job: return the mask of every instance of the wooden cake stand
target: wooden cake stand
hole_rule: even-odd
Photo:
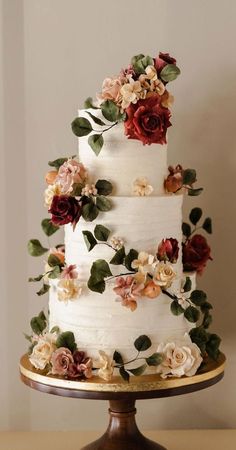
[[[81,381],[67,380],[53,376],[45,375],[40,371],[35,370],[29,360],[27,354],[22,357],[20,363],[20,370],[21,378],[24,383],[32,388],[42,392],[61,396],[86,399],[105,400],[109,400],[110,405],[109,409],[110,421],[107,430],[101,438],[80,450],[166,450],[162,446],[144,437],[137,428],[135,417],[136,412],[135,405],[135,401],[141,399],[145,399],[167,397],[189,393],[203,389],[215,384],[223,378],[225,363],[225,356],[221,353],[218,362],[209,360],[202,370],[196,375],[192,377],[173,378],[161,379],[159,375],[148,375],[140,377],[132,377],[129,383],[125,382],[118,376],[113,378],[112,382],[106,382],[95,376],[90,380]]]

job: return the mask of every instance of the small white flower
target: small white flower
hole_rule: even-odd
[[[114,250],[118,251],[119,250],[123,247],[125,242],[124,239],[121,238],[117,236],[118,237],[114,236],[113,236],[110,241],[110,243]]]
[[[153,188],[148,182],[147,178],[145,177],[140,177],[135,180],[133,184],[133,193],[138,196],[148,196],[153,193]]]
[[[57,292],[58,296],[58,300],[67,303],[70,301],[76,300],[81,294],[82,290],[82,285],[78,280],[74,279],[70,279],[62,278],[58,283],[58,290]]]
[[[189,307],[189,303],[186,299],[183,293],[179,292],[180,293],[175,294],[178,300],[177,300],[179,305],[184,309],[187,309],[188,305]]]
[[[94,196],[97,195],[97,190],[94,184],[86,184],[84,188],[82,190],[81,195],[87,196],[94,195]]]

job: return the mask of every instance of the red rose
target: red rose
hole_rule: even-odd
[[[157,257],[159,261],[165,261],[167,260],[172,263],[176,263],[178,258],[179,251],[179,247],[178,242],[177,240],[173,238],[168,238],[170,239],[163,239],[161,243],[159,244],[157,252]]]
[[[176,65],[176,59],[170,56],[169,53],[164,53],[160,52],[159,55],[159,57],[155,58],[154,63],[154,65],[157,71],[158,75],[159,75],[162,69],[168,64],[172,64]]]
[[[207,240],[202,236],[196,233],[191,239],[187,240],[187,242],[183,244],[183,265],[185,271],[197,271],[197,273],[201,274],[206,265],[206,264],[209,259],[212,260],[212,258],[210,254],[211,250],[207,243]]]
[[[126,110],[127,118],[124,123],[125,129],[125,134],[131,139],[137,139],[143,142],[143,144],[148,144],[157,143],[162,144],[166,143],[166,134],[167,128],[172,125],[169,120],[171,116],[169,109],[164,107],[160,104],[161,98],[158,94],[153,94],[153,95],[143,100],[139,100],[136,104],[131,104]]]
[[[171,166],[168,167],[169,173],[169,174],[165,180],[164,183],[165,190],[168,192],[175,193],[182,188],[183,184],[183,170],[181,165],[177,165],[175,168]]]
[[[75,225],[78,221],[80,217],[81,211],[81,207],[79,203],[75,198],[70,196],[64,195],[59,196],[55,195],[53,198],[51,206],[49,211],[52,215],[51,219],[53,224],[58,225],[62,225],[66,224],[71,223]]]

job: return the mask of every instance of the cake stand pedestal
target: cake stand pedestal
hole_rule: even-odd
[[[24,355],[21,359],[20,364],[20,370],[21,378],[24,383],[32,388],[42,392],[61,396],[86,399],[109,400],[110,405],[109,410],[110,420],[107,430],[100,439],[84,447],[80,450],[166,450],[162,446],[144,437],[138,429],[136,424],[135,417],[136,412],[135,405],[136,400],[145,399],[167,397],[194,392],[212,386],[222,379],[224,374],[225,360],[225,356],[221,353],[217,362],[209,360],[197,375],[189,377],[161,379],[159,375],[148,375],[140,377],[131,377],[130,383],[125,382],[118,376],[113,378],[111,382],[105,382],[95,376],[91,380],[79,381],[66,380],[58,377],[46,375],[41,371],[34,369],[29,360],[28,356]]]

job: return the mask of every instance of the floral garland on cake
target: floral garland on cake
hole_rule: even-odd
[[[117,349],[112,356],[100,349],[98,359],[94,359],[78,348],[74,335],[71,331],[61,332],[57,326],[49,331],[47,318],[43,310],[30,321],[32,333],[24,336],[30,342],[29,359],[34,368],[48,374],[77,380],[90,378],[95,374],[106,381],[111,381],[115,368],[124,380],[129,381],[130,375],[139,376],[150,366],[156,367],[156,372],[164,378],[171,376],[192,376],[199,370],[207,357],[217,359],[219,355],[220,337],[207,331],[212,321],[211,306],[204,291],[196,289],[192,291],[191,272],[202,273],[211,257],[211,250],[205,237],[198,233],[200,229],[212,234],[212,223],[210,218],[206,217],[200,226],[202,215],[202,208],[194,207],[189,214],[189,223],[183,222],[182,262],[186,276],[177,292],[173,284],[176,278],[175,265],[178,259],[180,243],[173,237],[165,238],[158,244],[155,254],[125,248],[125,238],[112,235],[110,229],[98,223],[92,232],[87,230],[82,231],[85,244],[90,252],[97,245],[108,245],[115,253],[109,261],[102,259],[94,261],[91,267],[87,288],[95,292],[103,293],[108,283],[115,282],[113,290],[116,295],[116,300],[132,311],[136,310],[140,298],[150,301],[157,301],[161,293],[170,298],[170,312],[176,316],[183,315],[189,322],[197,325],[181,340],[161,342],[154,353],[147,355],[146,351],[152,347],[151,339],[145,335],[139,336],[134,342],[135,356],[127,362]],[[161,53],[155,59],[141,54],[132,58],[131,64],[116,77],[105,79],[96,106],[90,98],[85,101],[86,112],[90,119],[83,117],[76,118],[72,124],[72,131],[79,137],[90,135],[87,141],[97,156],[100,152],[104,143],[103,134],[123,121],[125,135],[130,139],[140,140],[143,144],[166,143],[166,132],[170,124],[170,108],[173,102],[173,97],[166,88],[167,83],[174,80],[180,72],[176,64],[176,60],[167,53]],[[106,180],[97,180],[92,183],[88,183],[88,170],[74,156],[57,159],[48,163],[53,169],[46,173],[47,187],[43,197],[51,218],[42,219],[41,226],[48,240],[49,246],[44,247],[38,239],[32,239],[27,243],[30,256],[44,256],[44,272],[38,276],[28,278],[30,282],[44,281],[37,295],[41,296],[50,290],[50,280],[57,280],[57,300],[67,302],[77,300],[85,286],[79,280],[79,268],[65,263],[65,244],[51,246],[49,242],[50,237],[65,224],[71,224],[74,230],[81,217],[87,222],[95,220],[100,212],[107,212],[113,207],[109,197],[113,188],[111,182]],[[168,195],[176,195],[186,193],[191,196],[197,196],[202,192],[203,188],[195,188],[196,174],[195,169],[184,169],[179,163],[176,167],[170,166],[163,186]],[[146,177],[140,177],[133,182],[133,195],[147,196],[152,194],[153,190]],[[103,116],[110,124],[106,123],[90,111],[100,109]],[[121,266],[123,270],[117,275],[113,275],[110,266]],[[100,127],[100,131],[96,131],[94,124]]]

